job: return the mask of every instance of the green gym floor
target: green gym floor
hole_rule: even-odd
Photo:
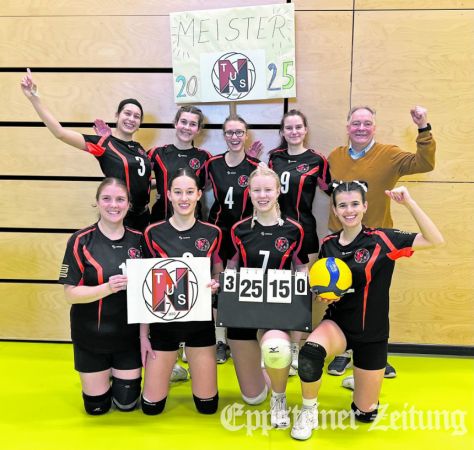
[[[89,450],[124,449],[151,450],[168,449],[259,449],[364,449],[474,449],[474,360],[467,358],[427,357],[400,355],[390,355],[390,361],[397,369],[398,377],[384,381],[380,404],[383,411],[380,422],[371,425],[352,423],[345,414],[351,403],[351,392],[340,386],[342,378],[325,374],[320,396],[320,429],[314,431],[311,440],[301,442],[290,439],[289,430],[271,430],[265,412],[269,401],[258,407],[245,406],[240,397],[231,359],[218,367],[220,403],[218,413],[213,416],[204,416],[195,412],[189,381],[172,384],[164,414],[148,418],[139,409],[127,414],[113,410],[101,418],[88,416],[83,411],[79,378],[73,368],[71,344],[61,344],[0,342],[0,417],[0,447],[6,450],[34,450],[79,449]],[[298,376],[290,378],[287,392],[289,406],[300,405]]]

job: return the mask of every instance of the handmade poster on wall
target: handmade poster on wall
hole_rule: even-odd
[[[174,94],[176,103],[222,102],[296,97],[294,4],[277,4],[262,6],[170,13]]]
[[[212,314],[210,280],[210,258],[190,257],[188,258],[168,258],[128,259],[126,265],[126,271],[128,279],[127,290],[127,303],[128,323],[161,323],[211,320]]]

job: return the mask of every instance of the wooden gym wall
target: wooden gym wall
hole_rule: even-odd
[[[99,117],[112,123],[116,106],[122,98],[134,97],[142,101],[146,113],[143,127],[136,138],[146,147],[172,141],[172,121],[177,106],[173,103],[168,13],[175,11],[222,7],[222,2],[215,0],[200,1],[110,0],[55,1],[3,0],[0,16],[0,162],[0,337],[6,339],[69,340],[68,308],[62,296],[62,286],[55,285],[67,238],[73,231],[94,222],[96,213],[91,206],[101,173],[95,159],[54,139],[41,123],[18,85],[26,67],[31,67],[43,101],[64,125],[89,133],[92,120]],[[463,346],[473,345],[474,247],[473,131],[474,101],[474,0],[296,0],[298,98],[288,101],[288,107],[301,109],[308,117],[310,125],[309,145],[325,153],[346,141],[345,115],[352,104],[369,104],[377,109],[377,139],[415,151],[416,130],[408,111],[414,104],[426,105],[438,146],[436,168],[432,173],[410,176],[403,181],[443,231],[448,244],[443,249],[415,254],[411,259],[399,262],[392,289],[391,342]],[[263,140],[268,150],[278,142],[278,125],[286,104],[282,101],[239,103],[236,110],[253,125],[252,138]],[[204,132],[199,144],[216,154],[225,150],[219,126],[230,110],[228,104],[203,105],[210,128]],[[402,208],[394,207],[395,224],[404,229],[417,229]],[[278,3],[282,0],[230,0],[226,7]],[[324,214],[318,213],[319,223],[324,222]]]

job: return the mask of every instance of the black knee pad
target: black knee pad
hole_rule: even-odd
[[[113,377],[111,386],[113,402],[117,408],[121,411],[132,411],[137,404],[138,400],[140,396],[141,388],[141,377],[136,379],[128,380],[121,379]]]
[[[213,414],[217,411],[218,405],[218,401],[219,397],[217,392],[216,395],[210,398],[203,399],[198,397],[193,394],[193,397],[196,408],[200,413],[205,414]]]
[[[374,421],[378,414],[378,403],[376,409],[372,411],[368,412],[364,412],[359,409],[355,404],[356,403],[352,402],[351,407],[352,410],[354,414],[356,420],[361,421],[359,422],[369,423]]]
[[[86,412],[91,415],[101,415],[107,413],[111,407],[112,399],[111,388],[106,393],[96,396],[92,396],[82,393],[84,405]]]
[[[141,405],[143,413],[147,415],[157,415],[161,413],[164,409],[166,403],[167,397],[157,402],[151,402],[145,399],[144,398],[142,394],[141,401]]]
[[[303,382],[311,382],[318,381],[322,375],[325,358],[327,354],[325,349],[321,345],[311,342],[306,342],[299,351],[298,364],[298,375]]]

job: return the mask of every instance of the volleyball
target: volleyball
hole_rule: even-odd
[[[312,292],[317,294],[326,299],[335,300],[339,299],[352,286],[352,274],[350,269],[345,262],[338,258],[332,257],[323,258],[314,263],[309,272],[309,280]]]

